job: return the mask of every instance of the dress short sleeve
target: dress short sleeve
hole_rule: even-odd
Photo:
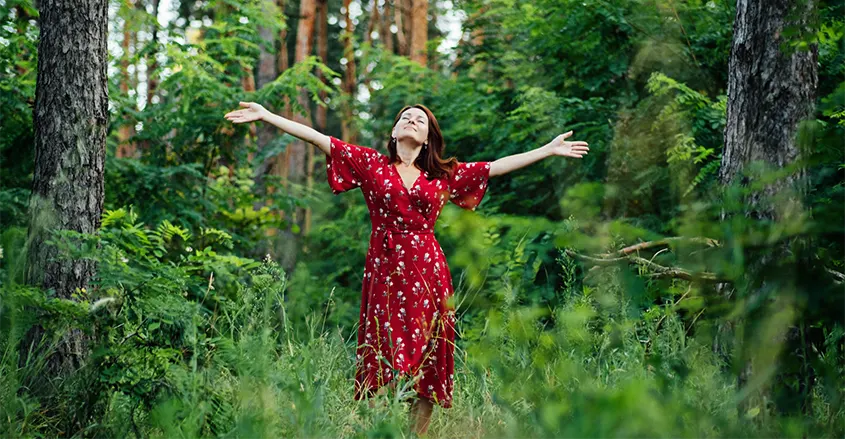
[[[449,180],[450,196],[450,201],[464,209],[474,210],[482,200],[487,190],[490,170],[490,162],[459,162],[457,166],[452,173]]]
[[[335,195],[361,186],[364,180],[368,179],[370,169],[378,158],[380,153],[373,149],[348,143],[334,137],[330,137],[330,153],[327,157],[327,177],[330,188]]]

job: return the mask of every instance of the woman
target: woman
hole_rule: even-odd
[[[332,192],[336,194],[355,188],[361,188],[370,213],[373,228],[363,278],[354,399],[368,398],[387,385],[394,386],[396,377],[407,376],[418,396],[411,404],[412,427],[417,434],[426,434],[434,403],[448,409],[452,405],[454,334],[454,310],[450,299],[453,292],[452,279],[443,253],[433,233],[436,220],[448,200],[465,209],[474,210],[486,192],[488,179],[523,167],[549,156],[582,158],[589,150],[587,142],[566,142],[572,131],[561,135],[542,147],[489,162],[459,162],[455,158],[443,159],[444,143],[437,121],[428,108],[419,104],[403,108],[395,119],[386,155],[367,147],[350,144],[269,112],[260,104],[241,102],[242,109],[230,112],[224,116],[235,124],[263,120],[294,136],[317,146],[327,155],[327,179]]]

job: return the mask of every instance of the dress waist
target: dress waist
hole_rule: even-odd
[[[433,235],[433,230],[428,229],[410,230],[402,229],[398,229],[394,227],[389,227],[383,226],[373,230],[373,233],[382,234],[384,235],[384,244],[386,248],[391,250],[395,249],[395,245],[393,237],[394,234],[418,234]]]

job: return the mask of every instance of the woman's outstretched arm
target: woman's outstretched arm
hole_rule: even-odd
[[[322,150],[326,155],[330,155],[330,137],[319,132],[310,127],[274,114],[259,104],[252,102],[240,102],[239,105],[245,108],[227,113],[224,117],[229,120],[235,123],[246,123],[261,120],[269,123],[277,127],[283,131],[306,142],[313,144]]]
[[[539,148],[526,152],[507,156],[496,160],[491,163],[489,176],[491,177],[505,174],[551,156],[558,156],[576,158],[580,158],[587,154],[589,150],[588,143],[583,141],[577,141],[569,142],[564,140],[573,134],[572,130],[557,137],[547,144]]]

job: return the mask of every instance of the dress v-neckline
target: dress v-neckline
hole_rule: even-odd
[[[393,169],[394,173],[398,178],[400,182],[400,186],[404,188],[406,193],[410,194],[411,190],[417,183],[424,173],[421,169],[418,175],[412,183],[410,188],[406,187],[403,180],[401,175],[395,165],[391,163],[388,166]]]

